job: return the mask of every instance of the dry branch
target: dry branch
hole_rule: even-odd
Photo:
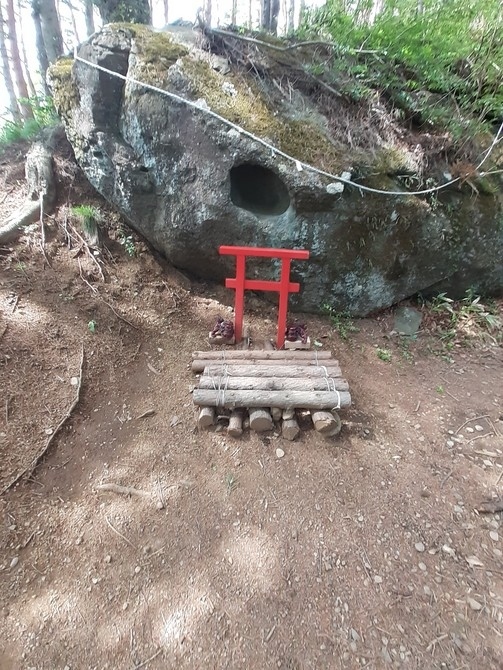
[[[13,480],[0,491],[0,496],[8,490],[18,482],[26,475],[31,475],[34,470],[40,461],[47,452],[51,444],[73,412],[79,402],[82,383],[82,378],[85,355],[84,347],[82,344],[78,383],[74,400],[61,420],[54,431],[27,468],[25,468],[22,472],[15,476]]]

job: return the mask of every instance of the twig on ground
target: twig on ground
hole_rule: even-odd
[[[7,425],[9,422],[9,405],[12,398],[13,397],[8,396],[6,399],[5,404],[5,421]]]
[[[8,327],[7,325],[6,325],[3,330],[0,334],[0,342],[1,340],[7,331]]]
[[[19,295],[16,295],[15,298],[14,303],[11,310],[11,314],[13,314],[15,311],[17,307],[19,300]]]
[[[443,487],[447,481],[451,476],[453,474],[453,470],[452,468],[444,478],[440,484],[440,488],[444,488]]]
[[[156,653],[149,658],[139,664],[134,666],[134,670],[138,670],[146,665],[156,658],[162,651],[162,649],[159,649]]]
[[[155,409],[151,409],[147,410],[138,416],[137,415],[136,419],[140,419],[149,417],[155,415],[156,411]]]
[[[31,475],[40,461],[47,452],[53,441],[60,431],[63,426],[70,417],[73,411],[79,402],[82,383],[82,377],[85,354],[84,348],[82,344],[78,382],[75,397],[69,408],[59,423],[42,448],[27,468],[26,468],[19,474],[15,476],[13,480],[0,491],[0,495],[3,494],[18,482],[26,475]]]
[[[134,495],[142,497],[149,497],[152,495],[148,492],[144,491],[128,486],[123,486],[112,483],[106,483],[95,486],[96,491],[108,491],[113,492],[119,494],[130,495]]]
[[[482,415],[469,419],[467,419],[455,432],[455,434],[459,434],[459,433],[468,423],[479,420],[486,419],[490,419],[489,415]]]
[[[114,532],[120,537],[135,550],[137,549],[133,543],[119,531],[115,528],[109,519],[106,515],[105,518],[107,524],[112,530]]]
[[[468,440],[468,443],[470,443],[479,439],[489,437],[493,435],[492,431],[488,433],[486,433],[479,435],[477,435]]]
[[[91,285],[89,281],[83,276],[81,263],[79,257],[78,260],[77,258],[78,262],[80,276],[84,283],[91,289],[93,293],[97,294],[97,289]]]

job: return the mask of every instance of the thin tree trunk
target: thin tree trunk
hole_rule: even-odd
[[[5,87],[10,100],[9,110],[11,113],[15,123],[21,123],[21,115],[16,94],[15,91],[10,69],[10,64],[5,39],[5,25],[2,13],[2,9],[0,5],[0,52],[2,63],[2,71]]]
[[[75,40],[74,44],[80,44],[80,37],[79,39],[77,24],[75,14],[74,7],[71,1],[72,0],[65,0],[65,3],[68,7],[70,11],[70,16],[72,24],[73,33],[74,33]]]
[[[45,49],[49,63],[53,63],[63,52],[63,38],[58,14],[54,0],[38,0],[39,9],[42,33]]]
[[[164,18],[165,25],[167,25],[169,22],[169,0],[163,0]]]
[[[251,31],[252,27],[252,8],[253,0],[249,0],[248,5],[248,27]]]
[[[211,26],[212,4],[212,0],[204,0],[204,19],[205,23],[208,27]]]
[[[294,31],[294,27],[295,5],[295,0],[289,0],[287,8],[287,23],[286,30],[287,34],[292,34]]]
[[[94,12],[93,14],[94,6],[92,0],[84,0],[84,8],[86,28],[86,32],[88,37],[95,33],[94,17]]]
[[[236,22],[237,14],[237,0],[232,0],[231,20],[231,24],[234,26],[238,24]]]
[[[25,32],[21,30],[19,35],[22,58],[22,63],[26,80],[27,86],[30,94],[30,98],[37,104],[37,96],[35,87],[31,76],[26,50],[23,34]],[[21,4],[19,0],[17,2],[17,12],[18,20],[21,16]]]
[[[46,74],[49,64],[43,38],[38,0],[32,0],[32,16],[35,28],[36,48],[38,61],[40,70],[40,74],[45,94],[49,96],[49,90],[46,81]]]
[[[11,60],[14,77],[19,98],[26,100],[29,98],[28,88],[24,77],[19,50],[17,38],[14,5],[13,0],[7,0],[7,22],[9,34]],[[26,102],[19,102],[22,116],[25,119],[33,118],[33,113],[31,108]]]

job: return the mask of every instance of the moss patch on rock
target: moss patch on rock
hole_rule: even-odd
[[[330,141],[319,126],[304,120],[288,120],[281,118],[267,101],[254,80],[246,80],[235,74],[221,75],[214,71],[206,61],[187,56],[181,59],[182,69],[190,85],[194,97],[204,99],[211,110],[255,135],[272,143],[285,152],[302,161],[309,162],[324,170],[338,170],[343,164],[343,158]]]
[[[74,58],[61,58],[49,67],[48,74],[49,84],[53,93],[54,104],[59,115],[67,120],[71,115],[72,110],[76,108],[80,102],[80,94],[74,78],[72,70],[74,62]]]

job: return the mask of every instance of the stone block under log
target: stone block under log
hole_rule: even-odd
[[[311,341],[309,336],[305,342],[300,339],[293,341],[285,340],[284,345],[285,350],[309,350],[311,347]]]
[[[274,427],[273,421],[271,415],[268,410],[262,407],[258,407],[250,409],[249,414],[249,421],[251,429],[257,432],[263,432],[268,431],[273,429]]]

